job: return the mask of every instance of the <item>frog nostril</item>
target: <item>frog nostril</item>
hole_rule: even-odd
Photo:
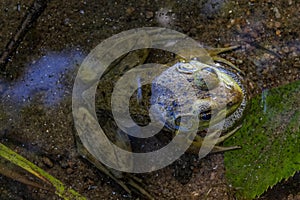
[[[231,101],[227,103],[227,107],[229,107],[233,106],[234,103]]]

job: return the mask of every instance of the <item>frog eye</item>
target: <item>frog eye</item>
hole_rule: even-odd
[[[194,114],[198,114],[199,120],[206,121],[210,120],[212,116],[212,112],[211,107],[210,100],[204,99],[200,100],[199,100],[195,102],[193,106],[194,112]]]
[[[207,67],[206,67],[195,73],[194,78],[195,85],[200,89],[206,91],[213,89],[218,86],[220,81],[216,72],[213,68]]]
[[[190,74],[194,73],[200,69],[196,67],[195,66],[190,64],[191,63],[178,62],[180,63],[176,63],[175,66],[178,71],[182,73]]]
[[[199,115],[199,119],[203,121],[207,121],[211,119],[211,110],[206,110],[208,111],[201,112]]]

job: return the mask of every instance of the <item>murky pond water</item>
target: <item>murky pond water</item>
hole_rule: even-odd
[[[37,18],[24,33],[24,37],[17,41],[11,57],[7,57],[4,65],[1,59],[0,78],[0,142],[5,145],[54,176],[65,184],[89,199],[135,199],[140,196],[134,193],[130,196],[117,184],[79,154],[77,148],[72,110],[72,91],[75,78],[81,64],[92,49],[106,39],[125,30],[144,27],[164,27],[181,32],[197,41],[206,48],[218,48],[239,45],[238,49],[220,55],[243,71],[245,75],[241,74],[247,93],[247,98],[252,98],[257,95],[267,98],[269,90],[292,83],[299,80],[300,70],[299,12],[300,2],[296,0],[282,1],[225,1],[208,0],[179,2],[175,1],[157,2],[147,1],[104,1],[100,2],[88,1],[70,1],[62,3],[55,0],[51,0]],[[195,155],[186,154],[166,168],[137,176],[143,180],[148,192],[158,199],[234,199],[237,192],[225,178],[226,169],[223,163],[223,153],[210,155],[199,161]],[[1,57],[11,50],[9,44],[20,31],[22,22],[30,12],[31,2],[5,1],[0,2],[0,53]],[[60,199],[55,193],[27,185],[0,174],[0,199]],[[134,80],[138,87],[130,99],[136,105],[143,105],[139,111],[131,107],[132,117],[143,126],[149,122],[148,110],[149,106],[144,98],[151,95],[151,87],[139,87],[143,81],[143,76]],[[262,199],[273,199],[278,196],[282,199],[299,199],[299,171],[295,175],[264,193]],[[152,50],[147,58],[130,57],[130,62],[163,64],[172,62],[176,59],[172,53]],[[160,134],[159,139],[155,138],[144,143],[136,141],[136,151],[150,151],[145,146],[159,148],[169,142],[158,143],[169,134]],[[113,124],[107,124],[105,120],[112,117],[110,112],[102,115],[100,124],[105,126],[108,131],[118,132],[118,128]],[[33,179],[41,185],[48,185],[14,166],[26,178]],[[124,74],[110,72],[115,79]],[[101,84],[110,88],[112,83],[108,81]],[[101,102],[102,93],[98,91],[99,95],[97,100]],[[1,166],[11,166],[1,160]],[[268,113],[268,107],[261,108]],[[126,55],[120,59],[126,59]]]

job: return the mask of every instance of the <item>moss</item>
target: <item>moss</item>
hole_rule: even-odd
[[[263,101],[262,96],[257,96],[251,100],[251,107],[248,111],[243,123],[243,127],[237,132],[233,138],[227,141],[225,145],[241,145],[243,149],[236,151],[228,152],[225,154],[226,176],[230,184],[237,189],[237,197],[243,199],[252,199],[264,193],[268,188],[273,186],[280,181],[294,175],[298,171],[300,171],[300,118],[300,80],[293,83],[270,90]]]

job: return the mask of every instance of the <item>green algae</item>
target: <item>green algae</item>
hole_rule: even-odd
[[[238,199],[253,199],[264,193],[268,188],[273,186],[280,181],[288,178],[292,176],[298,171],[300,171],[300,80],[296,82],[264,92],[262,96],[257,96],[250,101],[250,108],[247,113],[243,122],[243,127],[237,132],[233,138],[227,141],[225,145],[240,145],[243,149],[236,151],[226,152],[224,160],[226,168],[226,177],[229,184],[236,189]]]

